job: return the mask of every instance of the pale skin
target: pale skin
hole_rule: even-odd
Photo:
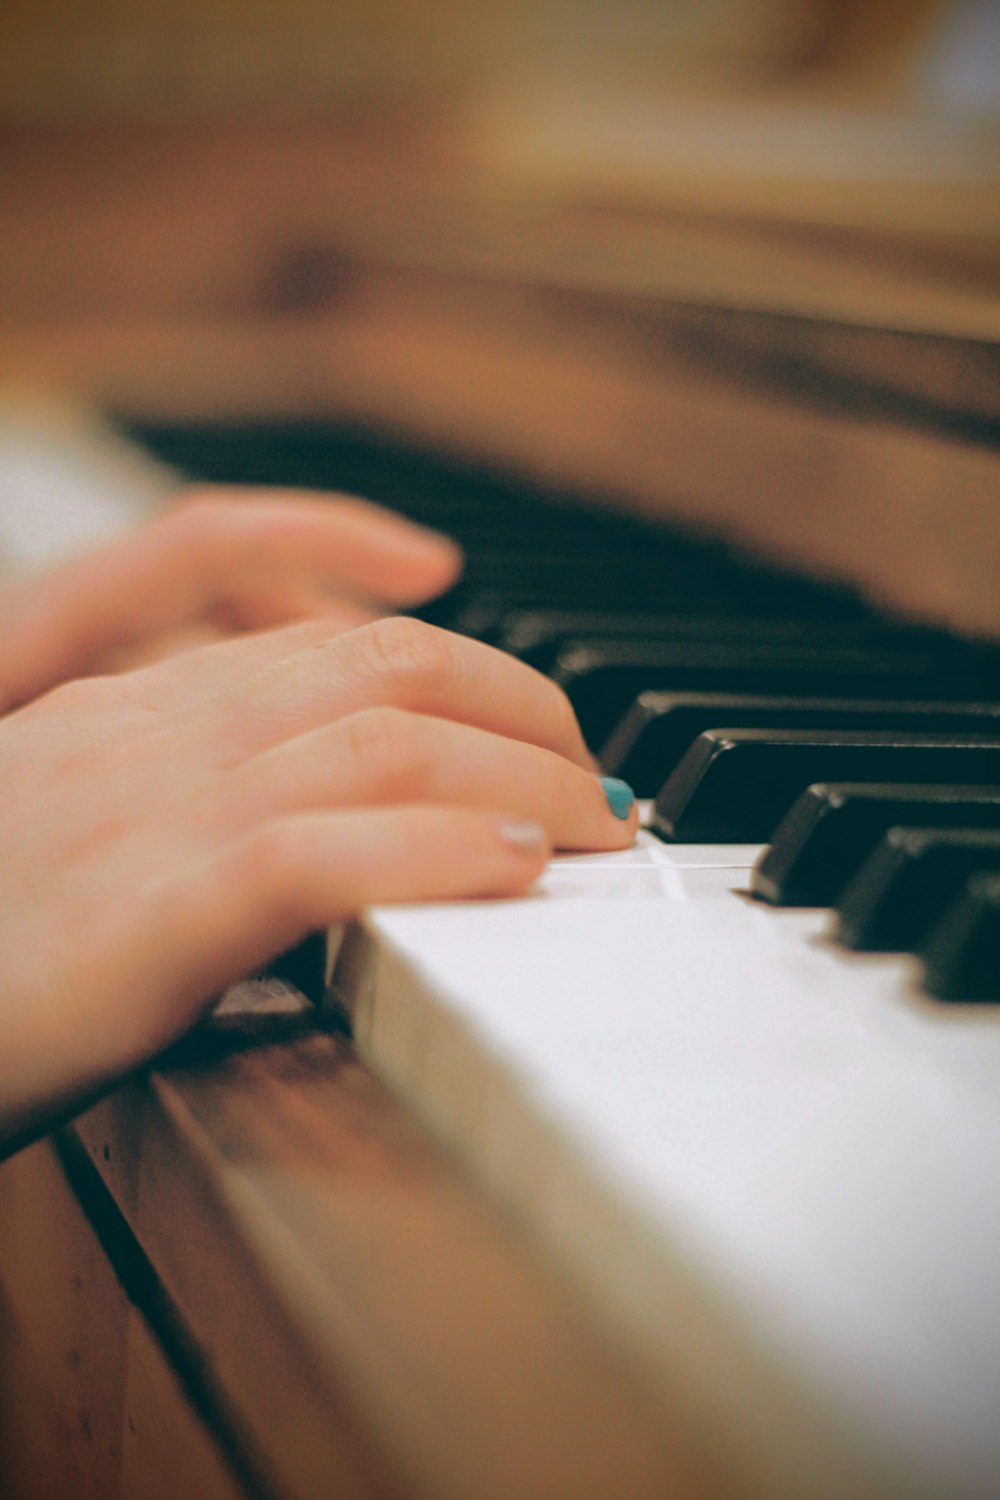
[[[121,642],[157,649],[163,634],[215,624],[211,588],[156,600],[156,547],[143,553],[163,519],[116,548],[137,545],[148,563],[141,590],[119,551],[70,566],[105,570],[100,627],[53,651],[60,634],[41,611],[33,696],[21,685],[12,697],[33,699],[0,720],[0,768],[9,794],[0,805],[0,949],[5,977],[0,999],[0,1148],[13,1146],[170,1042],[196,1021],[223,988],[310,932],[381,901],[516,895],[536,880],[551,849],[617,849],[633,840],[636,820],[612,817],[567,700],[553,683],[496,651],[415,621],[389,617],[352,625],[328,589],[345,587],[370,599],[414,599],[450,581],[458,562],[450,546],[371,510],[350,512],[359,551],[335,573],[317,542],[318,517],[307,506],[305,552],[292,520],[283,534],[301,597],[321,596],[322,616],[194,648],[119,674],[76,678],[45,692],[58,677],[86,669]],[[230,558],[229,592],[240,597],[239,555]],[[226,518],[243,545],[254,518]],[[178,556],[167,549],[166,575],[172,579]],[[21,618],[22,641],[31,649],[31,632]]]
[[[454,542],[360,499],[292,492],[213,489],[190,492],[147,526],[46,573],[0,589],[0,629],[4,645],[0,681],[0,709],[12,708],[70,677],[129,663],[135,652],[145,659],[242,631],[259,630],[309,618],[323,618],[344,629],[436,596],[456,580],[462,564]]]

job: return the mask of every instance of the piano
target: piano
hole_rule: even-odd
[[[519,902],[376,910],[232,993],[209,1026],[0,1176],[0,1476],[28,1500],[53,1494],[433,1500],[657,1500],[661,1497],[993,1497],[1000,1488],[1000,1145],[996,855],[1000,676],[997,610],[995,196],[962,175],[933,196],[916,168],[892,192],[863,172],[864,223],[854,224],[833,179],[817,226],[797,217],[797,179],[703,211],[701,166],[647,219],[633,201],[490,199],[455,190],[360,193],[362,149],[320,194],[332,153],[322,132],[262,157],[259,139],[194,130],[156,157],[125,221],[147,233],[146,183],[172,203],[172,240],[120,301],[104,209],[131,175],[86,141],[58,181],[91,235],[68,234],[52,278],[89,292],[60,319],[11,317],[8,363],[125,413],[135,438],[172,469],[203,479],[342,487],[382,500],[459,536],[470,559],[465,583],[427,617],[516,651],[565,683],[610,774],[630,777],[649,804],[646,830],[626,854],[556,859],[534,894]],[[208,181],[244,184],[218,212],[227,257],[185,280]],[[11,288],[35,272],[45,194],[13,239]],[[44,1428],[32,1387],[5,1378],[24,1367],[61,1394]],[[50,1479],[51,1432],[68,1444],[69,1469]]]
[[[459,536],[468,551],[466,580],[427,614],[533,659],[564,681],[611,773],[637,772],[650,814],[635,848],[619,855],[558,857],[535,892],[520,901],[377,909],[331,938],[321,1002],[369,1063],[564,1279],[650,1401],[678,1421],[700,1469],[729,1496],[993,1496],[1000,1481],[1000,1037],[997,851],[990,843],[1000,785],[1000,649],[877,613],[848,588],[822,585],[676,527],[570,505],[565,498],[348,431],[282,424],[237,428],[143,428],[138,435],[161,459],[209,479],[335,484],[375,495]],[[886,943],[838,943],[834,902],[862,864],[872,884],[898,826],[974,848],[926,904],[915,952],[859,951]],[[822,827],[839,874],[820,902],[794,885],[823,854]],[[692,748],[666,743],[669,714],[687,718]],[[712,783],[714,761],[745,755]],[[771,758],[803,753],[777,772]]]

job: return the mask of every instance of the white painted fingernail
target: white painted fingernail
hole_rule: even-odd
[[[535,859],[544,854],[548,848],[545,830],[537,823],[526,820],[516,820],[501,824],[498,831],[503,842],[516,852]]]

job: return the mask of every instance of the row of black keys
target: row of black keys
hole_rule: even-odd
[[[687,843],[771,841],[752,874],[753,893],[779,906],[836,906],[838,939],[855,950],[923,952],[927,989],[944,999],[1000,1001],[1000,685],[993,655],[937,634],[892,629],[865,620],[787,621],[646,617],[585,611],[510,610],[497,601],[477,599],[458,612],[454,623],[535,664],[564,686],[606,771],[629,780],[641,796],[655,796],[651,828],[663,838]]]

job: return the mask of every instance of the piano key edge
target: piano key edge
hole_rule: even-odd
[[[830,1389],[809,1388],[781,1356],[781,1338],[769,1340],[768,1318],[780,1310],[764,1309],[755,1325],[738,1304],[739,1287],[712,1278],[712,1268],[679,1220],[671,1244],[620,1182],[597,1162],[586,1141],[561,1134],[540,1090],[527,1097],[505,1077],[502,1056],[489,1054],[487,1039],[465,1027],[458,1011],[441,1003],[429,978],[399,945],[378,910],[330,935],[327,1012],[351,1029],[357,1051],[389,1087],[399,1095],[551,1265],[584,1306],[593,1325],[615,1347],[674,1429],[681,1430],[726,1495],[796,1500],[807,1492],[818,1500],[937,1496],[942,1479],[905,1451],[891,1452],[831,1398]]]

